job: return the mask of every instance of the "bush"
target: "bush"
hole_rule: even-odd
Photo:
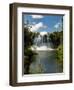
[[[59,45],[58,49],[57,47],[56,56],[58,65],[62,68],[60,69],[63,69],[63,45]]]
[[[31,63],[32,63],[34,59],[34,55],[38,54],[34,51],[33,51],[29,48],[25,48],[24,53],[25,57],[24,55],[24,71],[25,69],[24,74],[29,74],[30,72],[29,71],[29,67]]]

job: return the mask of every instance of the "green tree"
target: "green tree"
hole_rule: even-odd
[[[54,48],[57,48],[60,44],[61,43],[63,42],[63,31],[59,32],[54,32],[50,34],[49,33],[49,38],[50,40],[53,44]]]

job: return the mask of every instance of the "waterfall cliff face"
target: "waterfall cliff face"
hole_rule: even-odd
[[[34,38],[34,45],[36,50],[50,50],[48,49],[52,50],[52,43],[49,39],[48,35],[44,34],[46,35],[40,35],[40,34]]]

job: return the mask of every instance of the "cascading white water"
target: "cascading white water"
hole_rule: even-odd
[[[38,37],[35,37],[34,41],[34,45],[39,46],[42,44],[42,39],[40,35],[36,36]]]
[[[50,43],[48,37],[46,38],[46,42],[44,36],[38,35],[39,36],[35,37],[34,41],[34,45],[41,46],[46,45],[46,46]]]
[[[39,50],[53,50],[52,45],[52,43],[51,43],[47,34],[47,33],[44,34],[40,33],[39,35],[34,38],[34,49],[32,46],[32,49]],[[45,36],[46,34],[46,38]]]

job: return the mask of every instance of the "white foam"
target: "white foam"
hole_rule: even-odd
[[[42,51],[47,50],[55,50],[55,49],[47,47],[47,46],[44,45],[39,47],[37,46],[32,46],[31,49],[34,50],[39,50],[37,51],[41,50],[40,51],[44,50]]]

